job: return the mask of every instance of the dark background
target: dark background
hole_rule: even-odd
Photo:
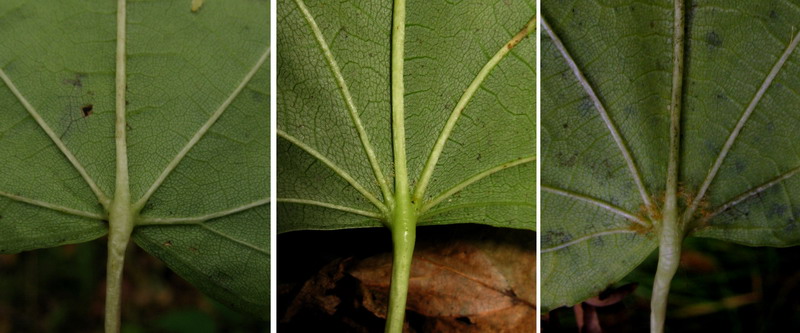
[[[0,333],[21,332],[103,332],[106,259],[106,239],[102,238],[91,242],[0,256]],[[153,332],[173,333],[238,332],[269,332],[267,323],[229,309],[205,296],[194,287],[171,271],[162,262],[131,243],[127,253],[123,276],[122,315],[122,333]]]
[[[672,282],[669,299],[665,332],[800,332],[800,247],[781,248],[749,247],[711,239],[689,238],[684,242],[680,267]],[[604,332],[645,332],[649,330],[650,295],[657,262],[657,249],[644,263],[615,286],[634,282],[639,284],[636,291],[621,302],[607,307],[597,308]],[[561,308],[551,312],[550,322],[542,324],[544,332],[577,332],[573,309]]]

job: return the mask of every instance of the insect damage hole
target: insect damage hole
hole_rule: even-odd
[[[93,104],[87,104],[83,106],[82,105],[81,110],[84,118],[85,118],[93,114]]]

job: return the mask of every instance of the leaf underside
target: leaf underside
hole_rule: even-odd
[[[552,34],[542,31],[542,267],[542,311],[588,299],[628,274],[658,246],[651,219],[658,220],[658,208],[663,204],[669,148],[669,110],[672,82],[673,8],[671,2],[641,1],[575,1],[568,3],[546,0],[542,4],[542,15],[552,28]],[[687,2],[685,61],[679,173],[679,207],[682,214],[694,201],[695,211],[683,222],[693,236],[710,237],[753,246],[790,246],[800,244],[800,229],[796,223],[800,209],[800,179],[794,176],[800,169],[800,143],[793,135],[800,124],[800,69],[795,41],[800,14],[800,5],[795,1],[718,1]],[[613,130],[622,138],[622,146],[612,138]],[[648,213],[647,201],[651,201],[656,215]],[[562,49],[552,36],[564,43]],[[609,116],[602,118],[601,106]],[[709,184],[701,195],[704,182]]]
[[[269,61],[262,61],[268,54],[268,1],[231,1],[205,4],[200,11],[192,12],[189,1],[128,1],[127,6],[127,143],[132,201],[139,201],[150,188],[154,189],[136,220],[154,224],[135,228],[134,241],[207,294],[234,308],[266,318],[269,311]],[[9,253],[87,241],[107,234],[107,213],[99,201],[98,192],[113,200],[115,172],[114,119],[115,115],[115,88],[116,3],[85,0],[47,1],[10,0],[0,3],[0,64],[5,84],[0,86],[0,232],[0,252]],[[156,225],[169,220],[179,225]],[[161,184],[157,180],[163,172],[166,176]],[[170,172],[169,163],[178,162]],[[199,135],[196,144],[189,140]]]
[[[333,4],[316,1],[285,1],[278,5],[278,194],[279,232],[298,230],[355,228],[380,226],[385,217],[378,207],[387,203],[383,193],[394,193],[390,87],[391,2],[363,2],[349,1]],[[526,38],[505,56],[482,83],[459,118],[442,151],[422,203],[431,205],[419,218],[419,225],[474,223],[534,230],[535,202],[535,67],[534,38]],[[493,55],[519,32],[535,14],[534,1],[467,1],[456,4],[426,1],[408,1],[407,10],[404,71],[406,148],[410,186],[419,182],[423,167],[448,118],[467,88]],[[366,139],[361,139],[351,113],[362,123]],[[376,168],[389,185],[382,191]],[[367,146],[375,153],[374,163],[366,156]]]

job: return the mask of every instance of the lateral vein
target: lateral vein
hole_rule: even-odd
[[[587,235],[559,245],[553,247],[541,249],[540,253],[553,252],[594,238],[610,235],[616,234],[633,233],[637,232],[627,229],[613,229],[615,230],[610,230]]]
[[[347,84],[335,59],[323,35],[314,18],[305,5],[304,0],[294,0],[300,10],[313,33],[316,40],[319,45],[334,78],[339,88],[340,93],[344,101],[353,125],[357,132],[363,148],[371,166],[384,198],[391,207],[394,199],[376,156],[360,117]]]
[[[277,198],[277,202],[309,205],[322,207],[337,210],[344,212],[350,213],[381,220],[385,218],[381,213],[367,211],[345,206],[324,202],[313,200],[294,198]]]
[[[426,161],[417,183],[412,197],[415,201],[419,201],[423,199],[428,185],[432,177],[435,168],[447,141],[462,113],[476,92],[491,72],[496,66],[514,47],[535,30],[535,26],[536,16],[534,15],[519,32],[500,48],[487,62],[481,69],[462,95],[450,115],[434,145]]]
[[[532,162],[536,160],[536,156],[531,156],[522,158],[501,164],[479,173],[459,183],[447,190],[443,192],[424,204],[420,210],[420,214],[423,214],[430,209],[434,207],[442,201],[472,184],[491,175],[503,170],[516,166]]]
[[[39,113],[21,93],[7,75],[4,70],[0,69],[0,77],[11,91],[25,108],[31,116],[48,136],[78,172],[90,188],[94,193],[98,200],[104,208],[108,209],[110,204],[110,198],[101,190],[82,165],[51,128],[47,124]]]
[[[581,201],[591,204],[625,218],[630,221],[641,225],[645,227],[650,227],[651,224],[637,216],[630,213],[616,206],[598,199],[561,189],[560,189],[545,185],[541,185],[540,188],[544,191]]]
[[[207,221],[231,215],[268,204],[271,201],[267,198],[236,207],[217,212],[195,217],[151,217],[143,216],[137,221],[137,225],[175,225],[196,224],[200,224]]]
[[[298,139],[279,129],[276,132],[279,137],[283,138],[298,147],[302,149],[317,159],[322,162],[364,196],[368,200],[380,210],[385,213],[388,212],[388,208],[367,190],[343,169],[331,161],[326,157],[308,145]]]
[[[776,62],[758,90],[753,97],[726,141],[715,162],[706,177],[699,190],[697,195],[685,212],[683,216],[685,221],[692,217],[700,202],[704,197],[710,185],[742,129],[768,88],[770,87],[773,81],[797,46],[800,41],[800,32],[799,30],[785,50],[782,55]]]
[[[714,217],[751,197],[763,192],[771,187],[788,179],[800,172],[800,167],[796,167],[777,177],[763,184],[746,191],[720,206],[702,220],[707,221]]]
[[[41,207],[68,214],[100,220],[106,220],[107,216],[101,214],[93,213],[71,208],[66,207],[46,202],[17,195],[12,194],[7,192],[0,191],[0,196],[6,197],[10,199],[24,203]]]
[[[172,172],[188,153],[202,138],[228,108],[230,105],[252,79],[260,68],[264,64],[270,53],[270,48],[267,48],[233,91],[219,107],[214,111],[210,117],[197,131],[182,149],[166,167],[159,176],[140,199],[134,205],[134,210],[140,210],[168,176]]]
[[[596,93],[560,39],[552,29],[543,16],[541,22],[543,27],[583,88],[592,101],[594,105],[604,122],[621,153],[633,178],[643,202],[648,207],[652,207],[652,203],[640,175],[637,167],[626,144]]]
[[[233,242],[243,246],[247,247],[263,254],[268,254],[268,251],[266,250],[244,241],[236,239],[229,235],[209,227],[204,224],[200,224],[199,226],[204,229],[216,234]]]

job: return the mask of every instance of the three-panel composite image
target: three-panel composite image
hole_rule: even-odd
[[[791,332],[800,330],[800,200],[800,60],[800,0],[2,0],[0,10],[0,333],[13,332],[357,332],[578,332]]]

